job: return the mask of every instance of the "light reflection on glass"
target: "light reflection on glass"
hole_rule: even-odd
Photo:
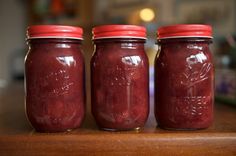
[[[202,63],[207,60],[207,59],[206,55],[202,52],[199,53],[195,55],[192,55],[186,58],[186,60],[189,66],[191,67],[191,65],[199,63],[199,62]]]
[[[125,56],[127,57],[123,57],[122,60],[123,63],[130,65],[138,66],[140,64],[141,60],[140,56]]]
[[[202,50],[204,48],[202,46],[192,45],[188,45],[187,48],[190,49],[195,49]]]
[[[136,45],[132,43],[121,43],[121,48],[124,49],[137,49],[137,45]]]
[[[56,47],[59,48],[70,48],[72,47],[68,44],[64,44],[60,43],[61,44],[57,44]]]
[[[73,56],[63,56],[55,58],[62,64],[68,66],[75,65],[76,61],[75,63]]]

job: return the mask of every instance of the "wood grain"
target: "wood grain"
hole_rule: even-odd
[[[0,90],[0,156],[9,155],[159,155],[163,156],[170,155],[209,155],[223,155],[225,156],[236,155],[236,108],[220,104],[215,104],[215,122],[209,129],[194,131],[169,131],[156,128],[156,123],[152,110],[145,128],[140,131],[108,132],[99,130],[96,125],[90,113],[88,113],[86,119],[81,128],[71,132],[61,133],[38,133],[33,130],[26,119],[24,111],[24,93],[23,86],[21,83],[8,86],[7,88]],[[88,112],[89,112],[90,107],[88,107]]]

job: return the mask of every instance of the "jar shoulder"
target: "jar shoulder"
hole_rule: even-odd
[[[128,66],[137,67],[144,66],[148,66],[148,58],[144,50],[142,51],[124,51],[120,52],[114,51],[109,52],[105,51],[95,51],[92,57],[91,61],[91,65],[94,66],[100,65],[101,66],[115,66],[113,65]]]
[[[25,58],[25,65],[26,69],[38,68],[37,69],[45,68],[45,70],[53,68],[84,68],[84,58],[81,50],[78,49],[76,50],[71,49],[67,50],[55,50],[43,51],[39,49],[30,49],[26,55]]]
[[[32,60],[30,59],[39,60],[44,60],[46,58],[54,59],[61,58],[73,58],[74,60],[79,59],[84,59],[83,57],[83,53],[82,49],[29,49],[26,55],[25,60]]]

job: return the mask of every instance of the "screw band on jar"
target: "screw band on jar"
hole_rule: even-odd
[[[180,24],[178,25],[164,26],[159,28],[157,31],[157,39],[161,39],[176,38],[189,38],[193,37],[208,38],[213,38],[212,35],[212,28],[210,25],[192,24]]]
[[[142,39],[146,39],[146,28],[141,26],[131,25],[102,25],[104,26],[100,26],[94,27],[92,31],[93,35],[93,40],[98,39],[115,38],[133,38]]]
[[[56,25],[35,25],[27,28],[27,39],[47,38],[61,38],[74,39],[83,40],[83,29],[79,27],[70,26]]]

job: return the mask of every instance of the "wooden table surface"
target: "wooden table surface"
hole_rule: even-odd
[[[9,155],[86,155],[139,155],[158,155],[162,156],[169,155],[173,156],[177,155],[205,155],[209,156],[214,155],[223,155],[225,156],[236,155],[236,108],[221,104],[215,104],[215,117],[214,124],[209,129],[194,131],[169,131],[156,128],[156,122],[151,109],[151,112],[148,121],[144,129],[140,131],[112,132],[99,131],[92,117],[88,112],[84,123],[80,129],[64,133],[38,133],[33,130],[26,119],[24,111],[24,98],[23,83],[11,85],[0,91],[0,156]]]

